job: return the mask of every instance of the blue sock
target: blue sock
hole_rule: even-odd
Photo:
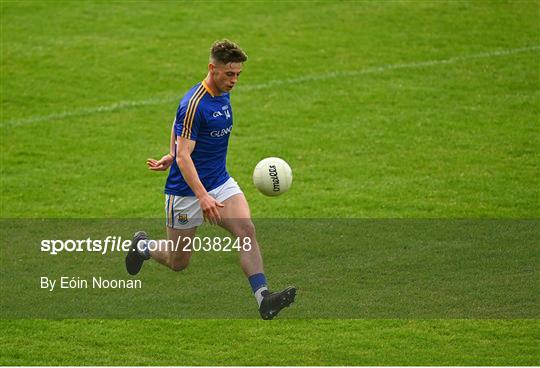
[[[263,298],[262,293],[264,291],[268,290],[267,285],[267,281],[265,276],[264,273],[259,273],[252,275],[248,278],[253,292],[259,306],[260,306],[261,303]]]

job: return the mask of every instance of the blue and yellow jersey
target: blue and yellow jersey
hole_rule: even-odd
[[[214,96],[204,81],[194,86],[182,99],[177,111],[174,126],[176,135],[197,142],[191,156],[200,179],[207,192],[212,190],[226,182],[230,177],[226,169],[226,158],[229,138],[232,128],[233,120],[229,94],[225,93],[219,96]],[[193,192],[185,181],[175,160],[171,166],[165,187],[165,193],[181,196],[194,196]]]

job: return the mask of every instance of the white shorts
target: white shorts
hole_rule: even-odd
[[[204,216],[198,200],[195,196],[179,196],[167,194],[165,196],[166,226],[178,229],[187,229],[199,226],[204,222]],[[222,202],[231,197],[237,194],[243,193],[235,180],[231,176],[225,183],[209,192],[209,195],[216,199],[217,201]]]

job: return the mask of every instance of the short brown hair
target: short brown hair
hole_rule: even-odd
[[[225,64],[232,63],[239,63],[247,61],[247,56],[245,52],[235,43],[229,40],[225,39],[223,40],[214,42],[211,49],[210,56],[211,61],[219,62]]]

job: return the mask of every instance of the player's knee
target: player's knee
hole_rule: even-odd
[[[179,272],[185,269],[189,266],[189,259],[182,259],[180,260],[173,260],[170,265],[171,270],[175,272]]]
[[[235,232],[237,237],[242,238],[248,237],[253,239],[255,236],[256,230],[255,232],[255,227],[252,221],[245,221],[240,224],[239,223]]]
[[[188,264],[174,263],[171,266],[171,270],[175,272],[179,272],[187,268],[188,266]]]

